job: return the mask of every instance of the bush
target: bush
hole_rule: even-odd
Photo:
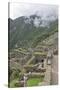
[[[14,86],[16,87],[20,87],[20,83],[18,82],[19,81],[15,82]]]
[[[10,76],[10,80],[12,80],[16,78],[19,78],[19,75],[20,71],[18,69],[13,71],[12,69],[12,72]]]

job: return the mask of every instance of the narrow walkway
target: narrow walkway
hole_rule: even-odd
[[[52,72],[51,77],[52,75],[51,80],[52,80],[51,84],[53,85],[57,85],[58,83],[58,55],[54,55],[52,61]]]
[[[51,65],[47,65],[46,70],[45,77],[44,78],[44,82],[38,84],[41,86],[46,85],[50,85],[51,81]]]

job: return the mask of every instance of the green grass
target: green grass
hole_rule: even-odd
[[[39,83],[43,81],[43,77],[37,78],[33,77],[35,78],[32,78],[28,79],[27,84],[27,86],[38,86]]]
[[[43,77],[37,78],[38,77],[34,77],[27,80],[27,86],[38,86],[39,83],[43,81]],[[18,78],[13,80],[10,82],[10,88],[14,88],[18,86],[15,86],[15,85],[18,80]]]

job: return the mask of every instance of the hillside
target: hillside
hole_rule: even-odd
[[[22,47],[23,48],[28,48],[35,47],[39,44],[38,43],[42,42],[42,41],[50,36],[54,33],[58,31],[57,26],[58,28],[58,20],[57,19],[50,21],[46,20],[42,20],[42,18],[36,15],[30,15],[32,16],[28,17],[23,16],[18,18],[14,20],[11,20],[10,18],[10,33],[9,31],[10,35],[10,47],[11,49],[16,48]]]

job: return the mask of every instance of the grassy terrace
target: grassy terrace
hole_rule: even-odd
[[[15,49],[13,50],[22,54],[27,55],[28,53],[24,50],[19,49]]]
[[[28,86],[38,86],[39,83],[43,81],[44,78],[42,77],[34,77],[29,79],[28,78],[27,85]]]
[[[18,48],[20,51],[27,52],[27,50],[22,48]]]
[[[33,65],[35,64],[29,64],[24,66],[25,67],[35,67],[39,65],[37,64]]]
[[[45,56],[47,55],[47,52],[34,52],[34,55]]]
[[[29,65],[31,61],[35,59],[35,56],[32,56],[28,61],[26,64],[27,65]]]

